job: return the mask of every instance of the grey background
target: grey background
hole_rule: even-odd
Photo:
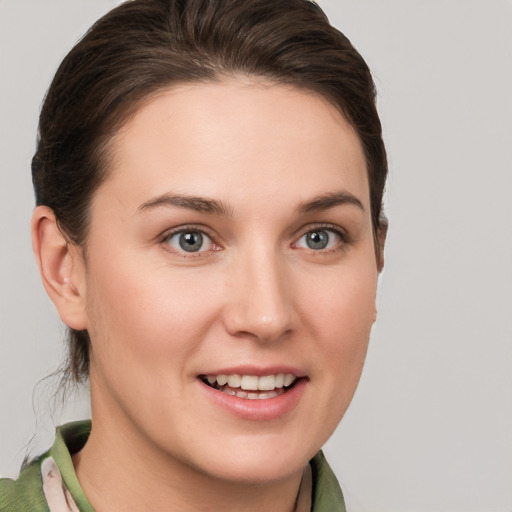
[[[512,94],[512,2],[508,0],[384,0],[322,0],[331,21],[351,39],[369,63],[376,80],[391,169],[386,202],[390,225],[386,267],[379,288],[379,319],[373,333],[366,367],[353,404],[325,451],[341,481],[350,512],[475,512],[512,511]],[[84,396],[69,401],[66,409],[51,406],[55,379],[35,385],[58,366],[64,332],[40,283],[31,252],[29,221],[33,203],[29,166],[34,147],[38,109],[55,68],[71,46],[96,18],[119,2],[111,0],[0,0],[0,476],[15,476],[27,449],[36,454],[50,445],[55,424],[89,415]]]

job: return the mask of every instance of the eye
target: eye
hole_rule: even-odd
[[[177,251],[180,252],[194,253],[207,251],[212,249],[213,243],[209,236],[198,230],[188,229],[190,230],[183,230],[170,234],[164,242]]]
[[[320,251],[333,248],[338,245],[342,238],[339,233],[331,229],[315,229],[309,231],[302,236],[300,238],[295,245],[299,248],[303,248],[316,251]]]

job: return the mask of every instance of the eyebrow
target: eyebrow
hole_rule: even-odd
[[[138,212],[143,212],[160,207],[175,207],[188,209],[196,211],[224,216],[231,216],[232,212],[231,208],[223,202],[218,200],[208,198],[167,193],[145,202],[138,207]],[[341,191],[321,195],[299,205],[297,211],[302,214],[324,211],[338,206],[347,204],[356,206],[364,212],[364,207],[361,201],[354,195],[348,192]]]
[[[350,193],[345,191],[340,191],[338,192],[328,193],[316,197],[309,201],[302,203],[301,204],[298,209],[299,213],[303,214],[323,211],[342,205],[355,205],[364,212],[365,210],[363,204],[357,197]]]
[[[188,209],[201,212],[215,214],[223,216],[231,216],[232,213],[230,208],[224,203],[218,200],[201,197],[167,193],[145,202],[138,207],[138,212],[145,212],[145,211],[160,207],[176,207]]]

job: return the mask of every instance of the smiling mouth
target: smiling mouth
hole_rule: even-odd
[[[283,394],[293,387],[299,378],[292,374],[281,374],[260,376],[231,374],[229,375],[222,374],[218,375],[201,375],[200,378],[205,384],[212,388],[232,396],[235,396],[240,398],[258,400],[275,398]]]

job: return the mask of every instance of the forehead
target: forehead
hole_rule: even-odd
[[[127,199],[135,195],[158,195],[168,190],[209,196],[229,193],[231,198],[259,195],[262,199],[277,191],[271,186],[284,187],[297,196],[297,201],[304,200],[312,187],[311,194],[348,188],[362,196],[362,202],[367,202],[368,190],[366,164],[361,144],[356,132],[335,107],[318,94],[296,88],[248,79],[234,79],[213,83],[180,85],[162,91],[143,104],[112,139],[110,174],[104,186],[115,189]]]

